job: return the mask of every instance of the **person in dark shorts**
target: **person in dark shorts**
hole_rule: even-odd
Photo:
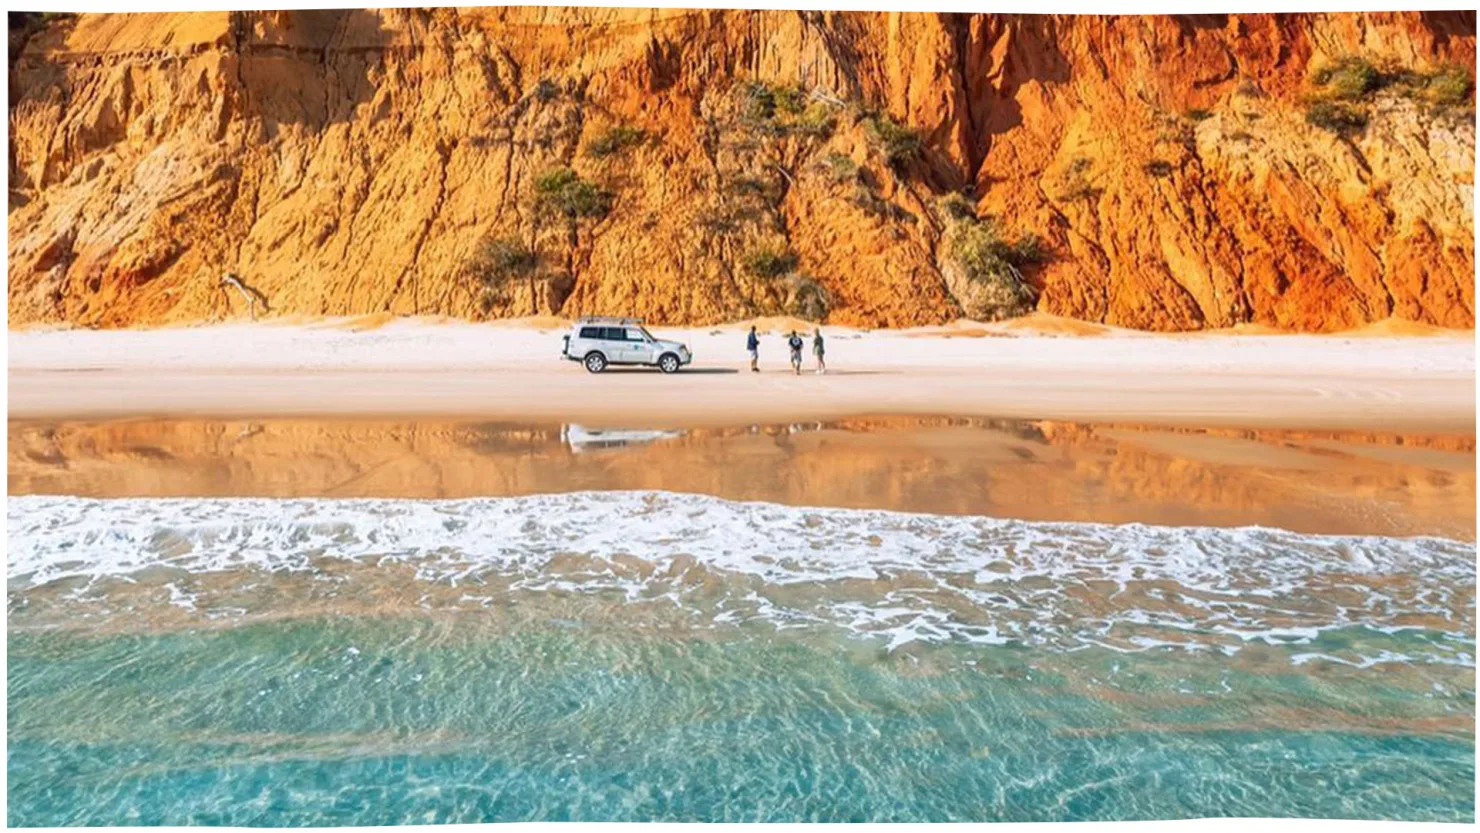
[[[802,350],[804,343],[802,339],[796,331],[792,331],[788,340],[791,356],[791,363],[794,370],[794,374],[799,375],[802,362]]]
[[[750,367],[753,372],[758,372],[758,355],[759,339],[754,325],[752,325],[749,332],[746,343],[746,348],[750,357]]]
[[[824,357],[824,340],[819,328],[815,328],[812,347],[817,366],[816,371],[817,374],[825,374],[826,368]]]

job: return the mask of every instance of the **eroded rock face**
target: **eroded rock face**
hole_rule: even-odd
[[[971,304],[947,251],[941,197],[961,191],[1010,234],[1040,234],[1050,257],[1023,270],[1043,311],[1124,326],[1171,331],[1254,322],[1301,330],[1333,330],[1392,316],[1452,327],[1474,326],[1473,120],[1398,93],[1377,93],[1366,129],[1344,136],[1306,123],[1304,98],[1313,66],[1349,53],[1417,71],[1475,62],[1474,13],[1100,17],[572,8],[496,8],[93,15],[51,24],[27,42],[12,71],[9,313],[13,324],[59,320],[94,326],[146,325],[246,316],[243,294],[220,283],[228,271],[262,294],[268,314],[440,314],[472,318],[532,314],[637,314],[663,324],[703,324],[783,311],[797,278],[758,273],[750,255],[767,248],[795,256],[787,270],[814,278],[830,296],[833,324],[901,326],[951,321]],[[565,165],[610,197],[606,216],[570,218],[536,207],[540,174]],[[480,240],[512,239],[538,253],[538,272],[490,295],[470,272]],[[890,162],[874,113],[917,130],[922,148]],[[619,125],[642,131],[642,140],[602,156],[591,149]],[[758,108],[751,83],[801,90],[801,99]]]

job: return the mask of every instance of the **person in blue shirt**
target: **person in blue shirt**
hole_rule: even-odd
[[[804,344],[803,340],[794,329],[788,340],[791,362],[795,375],[799,375],[802,362],[802,351]]]
[[[759,339],[754,325],[752,325],[749,332],[746,343],[746,348],[749,353],[752,372],[759,372],[758,367],[758,355]]]

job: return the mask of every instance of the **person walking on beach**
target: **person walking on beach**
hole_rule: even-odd
[[[794,329],[788,340],[788,346],[790,347],[791,361],[795,375],[799,375],[802,362],[802,350],[804,343],[802,339]]]
[[[816,374],[825,374],[826,368],[824,357],[824,340],[820,332],[820,327],[815,329],[812,346],[817,365],[816,370]]]
[[[752,325],[749,332],[746,343],[746,348],[749,353],[750,359],[750,369],[754,372],[759,372],[758,367],[758,355],[759,339],[754,325]]]

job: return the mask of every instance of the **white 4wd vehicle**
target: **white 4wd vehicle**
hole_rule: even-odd
[[[581,362],[590,373],[599,373],[611,365],[640,365],[655,366],[665,373],[673,373],[691,362],[692,356],[687,346],[678,342],[659,340],[646,331],[639,319],[587,317],[577,320],[569,334],[565,335],[562,357],[568,360]]]

